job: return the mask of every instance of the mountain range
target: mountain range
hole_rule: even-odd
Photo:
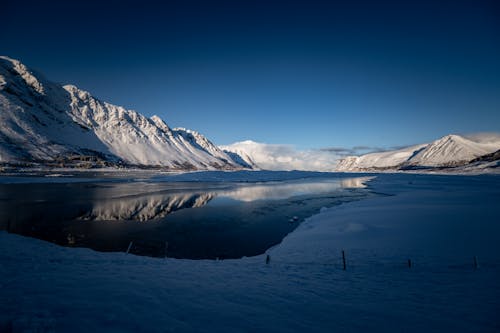
[[[250,167],[234,154],[227,154],[198,132],[182,128],[170,128],[158,115],[149,118],[137,112],[99,100],[89,93],[72,85],[60,85],[49,81],[17,60],[1,56],[0,64],[0,163],[36,165],[89,167],[94,166],[120,165],[125,166],[158,167],[175,170],[214,169],[227,169],[232,170]]]
[[[249,140],[222,147],[218,147],[200,133],[184,128],[171,128],[158,116],[147,117],[138,112],[102,101],[73,85],[62,85],[49,81],[41,74],[27,67],[19,61],[5,56],[0,56],[0,165],[66,167],[87,168],[104,166],[125,167],[158,168],[169,170],[228,170],[249,169],[329,171],[350,172],[408,170],[462,169],[467,170],[499,170],[500,139],[498,135],[478,137],[466,137],[458,135],[448,135],[430,143],[416,145],[395,150],[343,157],[321,150],[297,151],[290,146],[259,143]]]
[[[494,169],[500,166],[499,154],[500,146],[500,138],[497,136],[492,136],[481,138],[469,138],[458,135],[451,134],[427,144],[416,145],[396,150],[372,153],[359,156],[349,156],[339,160],[336,169],[338,171],[373,171],[396,170],[403,170],[462,169],[472,168],[481,169]]]

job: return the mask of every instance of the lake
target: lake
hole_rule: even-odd
[[[329,207],[373,195],[364,187],[368,177],[341,178],[333,176],[322,177],[307,178],[261,182],[235,181],[164,181],[153,178],[140,180],[120,179],[111,180],[92,179],[81,182],[76,179],[71,181],[39,182],[0,184],[0,217],[1,229],[11,232],[52,242],[63,246],[91,248],[100,251],[129,251],[134,254],[147,256],[198,259],[224,259],[258,255],[277,244],[306,218],[319,212],[322,207]]]

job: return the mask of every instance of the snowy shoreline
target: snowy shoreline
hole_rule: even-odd
[[[329,208],[309,218],[277,246],[267,251],[272,261],[265,265],[265,255],[235,260],[199,260],[156,259],[116,253],[101,253],[86,249],[63,248],[49,243],[0,232],[0,331],[87,332],[91,330],[115,332],[328,332],[332,331],[437,332],[494,332],[499,330],[500,287],[497,282],[500,275],[498,208],[500,176],[478,176],[470,177],[382,174],[368,184],[371,190],[384,195]],[[347,271],[342,270],[340,252],[344,248],[347,254]],[[472,256],[479,257],[479,268],[474,270]],[[405,264],[409,257],[416,264],[410,270]],[[459,220],[472,222],[455,227]]]
[[[311,171],[206,171],[202,170],[198,171],[182,172],[157,172],[129,169],[122,172],[118,170],[85,170],[81,172],[77,171],[60,170],[51,172],[39,172],[8,174],[0,174],[0,183],[4,184],[11,183],[39,183],[84,182],[123,181],[127,182],[141,180],[157,182],[267,182],[293,180],[311,178],[336,178],[341,179],[359,177],[373,174],[354,173],[317,172]]]
[[[20,172],[0,172],[0,184],[17,183],[46,183],[81,182],[123,181],[146,180],[172,182],[197,182],[201,181],[220,182],[230,181],[249,182],[258,182],[277,181],[316,177],[333,177],[342,178],[387,175],[410,175],[467,176],[474,177],[484,175],[490,175],[494,176],[500,174],[500,168],[493,169],[447,170],[407,170],[403,171],[393,170],[379,171],[381,170],[365,171],[335,172],[305,171],[296,170],[290,171],[249,170],[229,171],[209,171],[205,170],[191,171],[168,171],[133,169],[102,168],[98,169],[78,169],[59,168],[55,169],[25,169]]]

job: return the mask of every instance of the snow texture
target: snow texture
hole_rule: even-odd
[[[278,246],[268,251],[271,260],[267,265],[265,256],[222,261],[158,259],[115,253],[100,253],[87,249],[62,248],[49,243],[0,232],[0,331],[11,332],[322,332],[499,332],[500,287],[498,281],[500,274],[498,207],[500,183],[498,176],[473,176],[391,175],[387,174],[370,181],[369,185],[373,191],[384,195],[327,209],[305,221]],[[342,269],[341,250],[345,250],[347,270]],[[474,270],[473,255],[478,257],[479,266]],[[407,259],[413,260],[412,269],[407,266]]]

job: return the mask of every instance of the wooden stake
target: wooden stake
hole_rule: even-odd
[[[412,264],[411,259],[408,259],[408,268],[411,268],[412,266]]]
[[[127,249],[126,253],[127,255],[132,247],[133,243],[133,242],[132,240],[129,244],[128,248]]]
[[[342,250],[342,254],[343,266],[343,270],[346,270],[346,265],[345,252],[346,251]]]
[[[268,254],[266,257],[266,264],[269,264],[270,262],[270,257]]]

